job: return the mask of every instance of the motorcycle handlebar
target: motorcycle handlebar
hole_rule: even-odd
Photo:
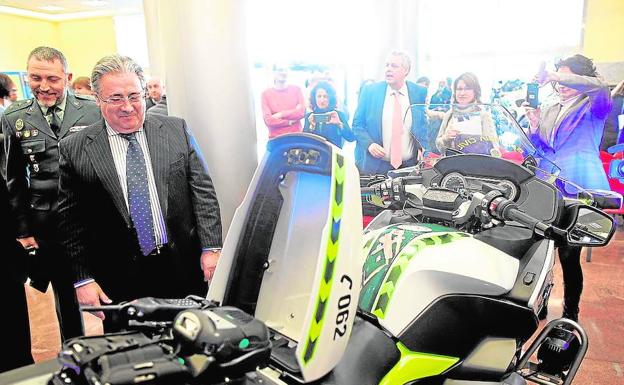
[[[513,206],[509,205],[508,207],[503,210],[501,217],[506,220],[510,221],[514,221],[522,224],[532,229],[541,224],[541,222],[529,215]]]
[[[368,196],[373,195],[376,193],[375,188],[374,186],[370,186],[368,187],[361,187],[361,195],[364,196]]]
[[[489,204],[489,210],[488,210],[493,217],[507,221],[513,221],[521,224],[527,227],[539,235],[550,238],[561,237],[565,237],[566,233],[565,231],[543,222],[520,210],[516,204],[511,200],[501,197],[496,197]]]

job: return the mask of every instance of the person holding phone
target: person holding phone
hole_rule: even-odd
[[[498,147],[497,136],[492,117],[489,112],[479,106],[481,93],[480,84],[475,74],[467,72],[457,77],[453,83],[452,108],[444,113],[436,141],[436,145],[442,153],[448,148],[459,150],[468,153],[489,153],[494,149]],[[459,145],[469,136],[476,136],[480,139],[473,145],[465,147]],[[491,140],[482,142],[481,136]]]
[[[586,189],[602,189],[609,190],[609,184],[599,154],[599,149],[605,121],[612,107],[612,101],[609,87],[599,78],[592,60],[582,55],[578,54],[559,61],[555,66],[556,72],[548,71],[543,64],[534,79],[542,86],[551,82],[559,95],[559,103],[543,108],[532,109],[527,107],[527,115],[530,124],[529,135],[533,144],[544,152],[545,157],[561,168],[560,176]],[[564,300],[563,317],[578,321],[580,299],[583,286],[583,278],[580,260],[581,248],[572,246],[559,247],[559,256],[562,266],[564,286]]]
[[[310,105],[313,111],[306,114],[304,132],[312,133],[323,137],[338,147],[342,148],[345,140],[351,142],[355,140],[355,136],[349,125],[346,117],[344,113],[336,109],[337,102],[336,91],[330,83],[326,82],[320,82],[310,91]]]

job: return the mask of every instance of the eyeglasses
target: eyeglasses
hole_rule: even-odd
[[[474,89],[472,88],[467,87],[461,88],[459,87],[455,89],[456,92],[465,91],[471,91]]]
[[[106,99],[101,98],[98,94],[98,99],[103,102],[111,105],[118,106],[124,105],[126,102],[126,100],[132,104],[139,103],[144,99],[145,95],[145,90],[129,94],[127,97],[120,95],[114,95]]]

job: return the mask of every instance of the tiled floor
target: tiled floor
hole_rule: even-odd
[[[589,349],[575,380],[574,384],[624,385],[624,232],[620,230],[607,248],[594,249],[591,263],[583,261],[585,283],[581,306],[580,322],[587,331],[589,338]],[[34,358],[39,361],[56,357],[60,344],[57,324],[53,313],[53,301],[51,293],[41,294],[27,287],[30,310]],[[562,301],[562,286],[560,268],[555,266],[555,288],[550,300],[549,319],[556,318],[561,315]],[[86,314],[87,334],[96,334],[101,332],[101,323],[93,316]]]

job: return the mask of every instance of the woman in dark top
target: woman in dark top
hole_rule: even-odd
[[[343,112],[336,110],[337,99],[335,90],[332,85],[326,82],[320,82],[310,91],[310,103],[313,111],[306,114],[304,132],[312,133],[323,137],[338,147],[342,148],[344,140],[351,141],[355,141],[355,136],[348,123],[345,115]]]

